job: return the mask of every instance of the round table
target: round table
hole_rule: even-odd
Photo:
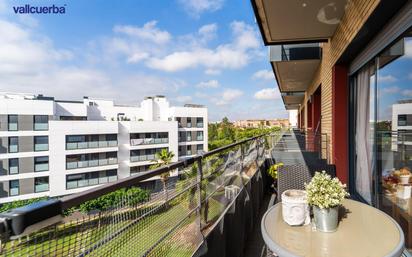
[[[261,229],[263,238],[268,248],[279,256],[284,257],[294,256],[317,257],[331,256],[336,257],[373,257],[386,256],[397,257],[401,256],[404,248],[404,235],[402,230],[398,224],[389,216],[383,212],[370,206],[356,201],[345,199],[341,209],[343,214],[336,232],[328,233],[316,231],[312,223],[306,226],[290,226],[283,221],[281,203],[274,205],[264,214],[261,224]]]

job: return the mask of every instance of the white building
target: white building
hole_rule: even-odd
[[[165,148],[175,154],[174,161],[194,155],[201,151],[207,151],[207,108],[196,105],[186,105],[182,107],[171,107],[165,96],[146,97],[139,106],[120,106],[109,100],[102,100],[85,97],[82,101],[60,101],[50,97],[21,94],[0,93],[0,203],[21,199],[26,199],[45,196],[60,196],[82,191],[96,186],[148,170],[155,159],[155,153]],[[156,180],[146,182],[147,186],[155,186]]]
[[[397,103],[392,105],[392,151],[400,151],[409,156],[412,156],[412,100],[402,100]]]

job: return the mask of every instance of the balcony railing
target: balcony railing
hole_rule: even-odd
[[[156,158],[155,154],[148,154],[150,155],[145,155],[131,156],[130,159],[131,162],[135,162],[150,161],[156,160]]]
[[[38,163],[40,164],[35,164],[35,172],[48,171],[49,169],[49,164],[47,163]]]
[[[66,169],[72,169],[83,168],[92,167],[103,166],[108,165],[117,164],[118,162],[117,158],[107,158],[105,159],[86,160],[82,161],[75,161],[67,162],[66,165]]]
[[[84,187],[91,186],[108,183],[108,182],[112,182],[117,181],[117,176],[103,176],[105,177],[94,178],[79,180],[74,181],[70,181],[66,182],[66,188],[68,189],[72,189]]]
[[[66,143],[66,150],[86,149],[100,148],[111,147],[116,147],[119,145],[118,144],[117,140],[111,140],[109,141],[99,141],[79,142],[70,142]]]
[[[49,147],[50,146],[46,143],[44,144],[35,144],[34,147],[34,151],[48,151]]]
[[[34,130],[37,131],[43,131],[48,130],[48,123],[34,123]]]
[[[227,220],[235,222],[226,229],[244,231],[245,236],[249,233],[260,206],[266,174],[263,169],[267,155],[270,151],[269,147],[273,146],[274,136],[259,136],[239,142],[150,171],[142,173],[59,199],[47,200],[0,214],[0,232],[3,256],[173,256],[183,257],[192,255],[196,252],[208,251],[205,245],[209,235],[214,231],[221,233],[221,226],[215,227],[220,221],[222,217],[227,215]],[[78,210],[78,206],[88,201],[97,199],[117,190],[139,186],[142,181],[178,170],[180,175],[174,179],[167,180],[166,187],[159,191],[151,190],[147,196],[129,194],[119,198],[105,209],[79,215],[75,213],[66,220],[61,215],[69,210]],[[96,178],[67,185],[69,187],[93,185],[99,182]],[[240,256],[234,253],[227,256]],[[237,218],[231,219],[235,213]],[[210,252],[212,245],[208,244]],[[235,241],[227,243],[232,245]]]
[[[160,144],[168,144],[169,142],[168,138],[144,138],[140,139],[131,139],[130,141],[130,145],[133,146],[145,145]]]

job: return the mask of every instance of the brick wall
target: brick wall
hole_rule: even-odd
[[[323,53],[321,63],[314,77],[312,82],[305,95],[304,103],[301,108],[305,107],[309,98],[316,90],[318,86],[322,86],[321,95],[321,101],[322,105],[321,110],[322,119],[321,124],[322,133],[328,134],[329,150],[328,156],[333,156],[332,143],[333,145],[332,136],[332,71],[333,67],[346,48],[356,35],[359,30],[376,7],[379,4],[380,0],[349,0],[345,13],[333,36],[328,42],[321,45]],[[307,127],[307,115],[305,110],[305,127]],[[326,158],[326,152],[324,152],[322,157]],[[332,162],[333,164],[333,158],[330,158]]]

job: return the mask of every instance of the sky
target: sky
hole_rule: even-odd
[[[146,96],[165,95],[173,105],[182,105],[186,103],[204,104],[209,108],[209,120],[215,121],[227,116],[230,120],[260,118],[278,118],[287,117],[268,58],[268,49],[264,46],[249,0],[140,0],[106,1],[102,0],[30,1],[2,1],[0,3],[0,91],[42,94],[65,100],[80,100],[85,96],[115,100],[119,104],[138,104]],[[26,4],[37,6],[65,6],[65,14],[16,14],[12,8]]]

